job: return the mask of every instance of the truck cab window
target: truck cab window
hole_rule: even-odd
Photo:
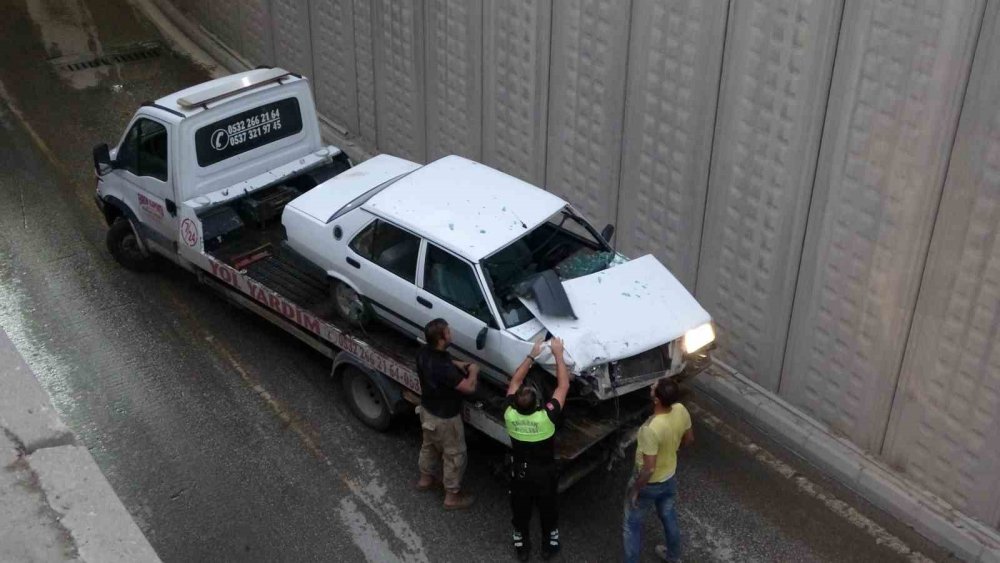
[[[138,176],[146,176],[155,178],[163,181],[167,181],[167,132],[165,127],[161,124],[148,119],[139,119],[133,125],[122,144],[117,158],[118,166]]]
[[[425,264],[423,289],[488,324],[494,325],[486,300],[471,265],[432,244],[428,244]]]
[[[411,283],[415,283],[416,268],[419,250],[419,238],[391,224],[381,220],[376,220],[363,229],[352,241],[349,246],[355,252],[361,256]]]

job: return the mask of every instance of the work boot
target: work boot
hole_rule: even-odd
[[[473,505],[475,501],[475,496],[468,493],[459,492],[455,493],[448,491],[445,496],[444,505],[444,510],[460,510],[467,509]]]
[[[437,487],[441,483],[438,479],[431,475],[421,474],[420,478],[416,485],[417,490],[422,492],[431,490]]]
[[[679,558],[671,557],[666,546],[667,545],[656,545],[654,550],[659,559],[666,561],[670,563],[675,563],[679,561]]]
[[[528,561],[530,557],[530,540],[526,538],[518,531],[513,531],[513,544],[519,561]]]
[[[542,559],[547,560],[555,556],[561,549],[558,530],[553,530],[548,534],[548,538],[543,538],[544,542],[541,552]]]

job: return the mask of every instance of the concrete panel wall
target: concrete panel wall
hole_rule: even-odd
[[[426,134],[424,40],[424,0],[373,0],[373,28],[376,122],[378,146],[380,151],[416,161],[427,161]]]
[[[389,0],[156,0],[175,5],[250,65],[279,64],[310,76],[323,119],[364,149],[425,161],[453,152],[469,156],[565,196],[598,225],[617,223],[617,247],[629,254],[655,253],[695,293],[716,319],[721,346],[716,356],[874,454],[881,454],[916,482],[994,526],[1000,518],[998,391],[997,197],[993,167],[1000,151],[996,5],[991,1],[967,102],[964,97],[987,0]]]
[[[536,185],[544,185],[545,179],[550,38],[552,6],[550,0],[485,0],[484,11],[483,83],[483,162]]]
[[[589,219],[600,225],[614,220],[617,214],[618,182],[621,159],[621,146],[630,19],[630,2],[626,0],[582,0],[578,2],[553,2],[550,66],[546,188],[570,201]]]
[[[1000,29],[997,25],[998,3],[989,4],[934,232],[883,452],[888,461],[960,510],[995,525],[1000,525],[1000,407],[1000,104],[996,103],[1000,84]]]
[[[634,3],[628,71],[627,109],[621,165],[621,194],[618,200],[619,248],[631,255],[654,253],[690,290],[694,288],[707,185],[728,5],[727,0],[693,1],[642,0]]]
[[[712,154],[711,179],[698,271],[697,295],[717,323],[720,359],[772,391],[777,390],[810,199],[842,11],[841,1],[757,0],[734,2],[726,42],[725,65],[718,108],[718,126]],[[676,236],[684,241],[693,229],[677,229]]]
[[[426,36],[427,139],[428,161],[454,154],[478,160],[482,158],[482,27],[483,17],[481,0],[426,0]]]
[[[921,2],[846,2],[817,173],[779,391],[786,399],[869,451],[879,451],[915,301],[982,12],[982,2],[941,0]]]
[[[354,27],[354,3],[350,0],[310,0],[308,26],[297,30],[300,35],[308,28],[311,45],[312,72],[310,76],[318,109],[329,120],[346,134],[361,135],[358,112],[358,83]]]

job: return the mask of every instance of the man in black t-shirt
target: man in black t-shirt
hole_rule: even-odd
[[[474,393],[477,386],[479,369],[477,365],[452,359],[447,349],[451,341],[451,332],[446,321],[440,318],[430,321],[425,328],[426,345],[421,350],[417,359],[417,370],[421,386],[421,404],[418,410],[422,427],[423,441],[419,457],[420,478],[416,487],[422,491],[434,489],[441,478],[446,492],[443,508],[450,510],[467,508],[473,504],[475,496],[461,491],[461,484],[467,461],[464,427],[461,415],[463,396]]]
[[[551,399],[542,406],[542,399],[534,387],[523,385],[524,379],[542,350],[542,343],[538,342],[513,374],[507,393],[508,405],[504,413],[505,425],[511,440],[513,457],[510,492],[513,528],[513,543],[519,559],[526,562],[530,555],[530,520],[534,507],[538,506],[542,533],[542,558],[549,559],[560,550],[558,525],[557,494],[558,474],[555,462],[554,434],[569,388],[569,374],[564,360],[562,339],[555,338],[550,341],[550,348],[556,364],[557,384]]]

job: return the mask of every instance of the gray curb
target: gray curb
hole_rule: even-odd
[[[813,419],[741,375],[717,364],[693,380],[693,385],[722,404],[728,409],[818,467],[880,508],[907,524],[932,541],[950,550],[963,560],[980,563],[1000,563],[1000,533],[956,511],[946,503],[899,476],[884,465],[849,442],[833,435]]]
[[[2,330],[0,330],[0,387],[3,391],[0,395],[0,426],[8,431],[24,450],[29,454],[41,448],[73,444],[75,440],[73,435],[63,423],[52,406],[48,395],[40,385],[26,363]]]
[[[61,421],[47,394],[4,331],[0,329],[0,422],[0,431],[16,444],[28,469],[36,476],[49,508],[57,514],[59,523],[71,537],[81,560],[92,562],[159,562],[158,557],[86,449],[75,445],[76,438]]]

